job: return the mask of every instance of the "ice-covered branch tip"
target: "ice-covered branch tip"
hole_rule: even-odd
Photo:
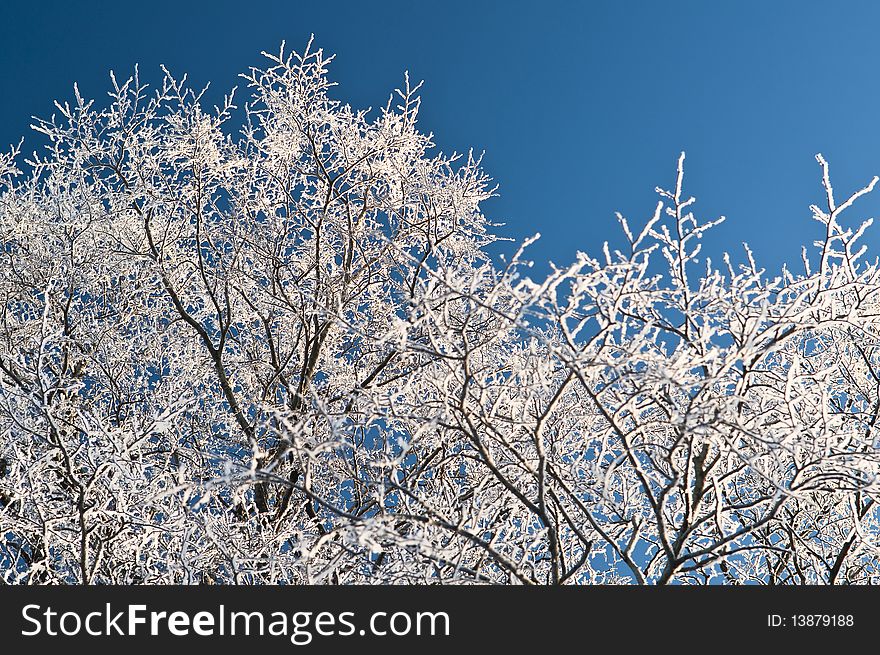
[[[852,253],[852,248],[855,243],[872,223],[873,219],[868,219],[862,223],[855,233],[850,229],[844,230],[839,224],[837,219],[840,214],[851,206],[859,198],[872,192],[880,177],[875,175],[868,184],[852,193],[843,204],[838,205],[835,200],[834,193],[829,172],[829,165],[821,153],[817,153],[815,157],[822,169],[822,184],[826,194],[827,211],[820,208],[816,205],[810,206],[816,220],[824,224],[826,228],[826,234],[821,246],[820,273],[825,274],[829,269],[829,261],[831,257],[840,257],[850,274],[854,274],[855,261],[865,252],[865,248],[860,249],[857,253]],[[834,241],[842,241],[844,249],[842,252],[834,248]]]
[[[871,192],[880,178],[875,175],[867,185],[853,193],[842,205],[837,206],[834,199],[834,195],[829,174],[829,165],[821,153],[817,153],[816,158],[822,168],[823,175],[822,182],[824,188],[826,192],[829,214],[833,217],[850,207],[856,199]]]
[[[20,154],[24,139],[22,137],[16,145],[11,145],[7,152],[0,153],[0,181],[18,176],[22,172],[16,164],[16,160]]]

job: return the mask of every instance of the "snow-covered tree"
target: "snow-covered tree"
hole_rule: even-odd
[[[683,154],[672,190],[660,189],[655,215],[638,229],[619,216],[627,248],[578,259],[541,280],[529,278],[524,246],[499,265],[485,253],[494,229],[479,207],[495,192],[477,157],[439,154],[431,137],[418,131],[419,88],[406,81],[380,112],[358,111],[331,96],[327,56],[309,43],[304,52],[268,56],[268,67],[245,74],[249,96],[240,110],[233,97],[207,111],[202,94],[168,72],[156,90],[133,78],[113,84],[108,107],[99,107],[78,95],[34,127],[48,139],[48,150],[18,171],[18,151],[0,159],[0,570],[6,583],[507,583],[514,584],[667,583],[877,583],[880,380],[880,267],[859,244],[870,220],[853,229],[842,214],[878,180],[838,203],[822,156],[823,203],[811,209],[826,231],[815,252],[804,250],[803,269],[769,276],[746,250],[744,265],[700,257],[701,240],[720,220],[700,221],[683,189]]]

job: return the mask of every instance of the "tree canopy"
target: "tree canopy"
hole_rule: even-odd
[[[477,156],[439,153],[432,136],[418,131],[419,87],[406,81],[379,112],[357,110],[332,97],[326,53],[310,44],[300,53],[282,51],[245,75],[247,98],[206,109],[201,94],[167,71],[158,87],[115,78],[104,108],[78,95],[36,126],[50,145],[22,171],[16,150],[0,160],[0,572],[6,583],[174,583],[827,584],[877,582],[880,380],[880,267],[860,241],[871,221],[851,227],[845,213],[878,179],[841,201],[835,198],[826,161],[818,155],[825,198],[812,209],[825,234],[794,268],[768,276],[747,250],[741,265],[727,255],[720,266],[701,255],[701,241],[722,219],[702,220],[684,190],[684,153],[672,189],[661,189],[654,216],[637,226],[618,215],[627,247],[579,257],[537,281],[528,276],[527,242],[499,264],[486,253],[496,228],[480,209],[495,191]]]

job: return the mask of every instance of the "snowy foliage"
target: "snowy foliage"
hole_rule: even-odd
[[[851,229],[842,214],[877,181],[838,204],[820,155],[824,200],[812,211],[825,230],[815,252],[804,251],[803,270],[768,277],[747,252],[745,265],[699,258],[701,239],[718,221],[699,221],[683,191],[683,154],[673,190],[662,190],[654,217],[638,228],[618,216],[629,247],[578,260],[538,281],[525,276],[524,247],[500,267],[484,253],[495,237],[479,206],[495,191],[474,156],[438,155],[431,137],[417,130],[418,88],[406,83],[380,112],[357,111],[332,97],[325,54],[310,44],[302,54],[282,52],[245,76],[250,97],[239,111],[232,98],[208,112],[200,94],[167,72],[157,90],[134,78],[113,85],[106,109],[76,95],[35,127],[51,144],[21,172],[16,151],[0,158],[0,572],[5,583],[455,583],[547,584],[640,583],[880,583],[877,563],[880,382],[880,267],[865,260],[860,240],[869,222]]]

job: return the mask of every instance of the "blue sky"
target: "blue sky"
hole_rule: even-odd
[[[809,205],[823,199],[814,153],[824,152],[840,197],[880,174],[880,131],[877,126],[880,4],[867,2],[720,2],[517,2],[464,1],[424,2],[270,2],[265,0],[196,2],[6,2],[0,8],[0,146],[26,135],[31,115],[49,116],[54,98],[69,99],[75,79],[85,95],[101,98],[108,87],[108,71],[129,72],[139,62],[143,79],[158,81],[161,63],[201,84],[210,80],[217,95],[237,83],[236,74],[261,63],[260,50],[276,50],[282,39],[299,50],[314,32],[318,45],[338,55],[330,74],[339,83],[338,96],[356,106],[381,106],[406,71],[424,81],[422,124],[443,150],[486,150],[485,167],[500,186],[500,196],[484,206],[491,219],[507,224],[500,232],[519,240],[540,230],[544,238],[531,251],[534,260],[567,263],[579,248],[598,255],[602,241],[620,242],[615,210],[640,225],[653,211],[655,185],[671,186],[678,152],[687,150],[686,190],[698,197],[697,212],[711,218],[724,213],[729,219],[706,244],[714,254],[748,241],[768,269],[799,261],[800,246],[818,237],[820,225],[810,218]],[[880,213],[880,192],[857,205],[849,221]],[[880,224],[868,237],[872,255],[880,254]],[[38,144],[31,136],[24,148]]]

